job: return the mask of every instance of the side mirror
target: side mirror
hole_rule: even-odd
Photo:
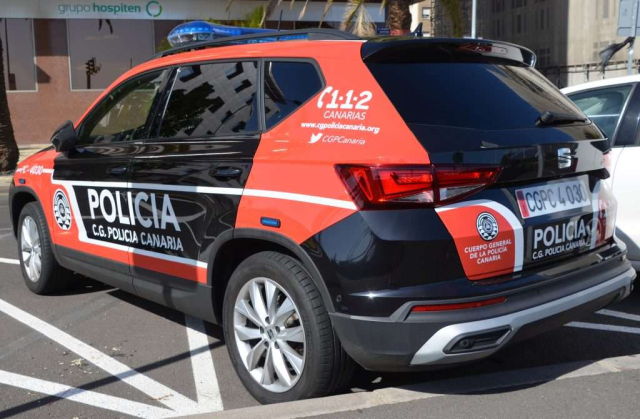
[[[73,150],[78,140],[78,138],[73,125],[72,121],[66,121],[56,130],[51,138],[51,142],[54,146],[57,152],[67,152]]]

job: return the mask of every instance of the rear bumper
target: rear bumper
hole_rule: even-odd
[[[487,357],[510,343],[559,326],[624,298],[631,292],[636,273],[626,260],[613,269],[590,274],[582,271],[573,275],[581,277],[579,281],[571,277],[543,288],[537,288],[509,296],[505,303],[476,309],[426,313],[411,313],[411,305],[402,308],[389,318],[354,317],[337,313],[332,315],[333,324],[347,352],[364,368],[377,371],[404,371],[467,362]]]

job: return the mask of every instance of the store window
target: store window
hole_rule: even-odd
[[[71,89],[76,90],[97,89],[101,90],[106,88],[122,74],[133,67],[149,59],[155,53],[154,45],[153,22],[141,20],[125,20],[93,19],[89,20],[71,19],[68,22],[68,31],[71,77]]]
[[[0,39],[3,49],[5,83],[8,91],[37,91],[34,39],[33,34],[33,24],[32,19],[4,19],[0,18]]]
[[[234,62],[186,66],[179,69],[160,128],[159,138],[200,138],[251,133],[259,131],[257,83],[258,73],[256,62]]]
[[[427,20],[429,20],[431,16],[431,8],[427,7],[423,7],[422,10],[422,19]]]

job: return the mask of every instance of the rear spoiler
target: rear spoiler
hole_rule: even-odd
[[[536,55],[530,50],[517,45],[499,41],[453,38],[449,39],[445,38],[385,37],[383,38],[375,38],[363,43],[361,51],[362,59],[368,63],[452,63],[477,62],[513,64],[518,64],[533,67],[536,62]]]

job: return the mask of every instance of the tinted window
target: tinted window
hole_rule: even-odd
[[[481,129],[488,130],[526,128],[532,128],[540,114],[545,111],[580,115],[579,110],[536,70],[525,66],[488,63],[452,63],[369,63],[368,67],[396,108],[407,123]]]
[[[161,126],[160,138],[192,138],[239,134],[259,131],[259,124],[257,98],[257,62],[239,62],[237,63],[220,63],[183,67],[179,69]]]
[[[572,94],[568,96],[589,118],[593,120],[604,133],[609,137],[613,136],[620,120],[620,116],[623,108],[626,102],[632,87],[629,85],[624,86],[617,86],[595,90]]]
[[[146,74],[126,82],[109,93],[89,115],[83,124],[80,135],[80,144],[103,143],[126,141],[142,138],[146,138],[151,121],[150,112],[156,99],[163,80],[167,71],[158,71]]]
[[[322,83],[315,67],[311,63],[295,62],[267,62],[265,66],[265,104],[266,126],[269,129],[293,112],[305,102],[317,93],[322,88]]]

